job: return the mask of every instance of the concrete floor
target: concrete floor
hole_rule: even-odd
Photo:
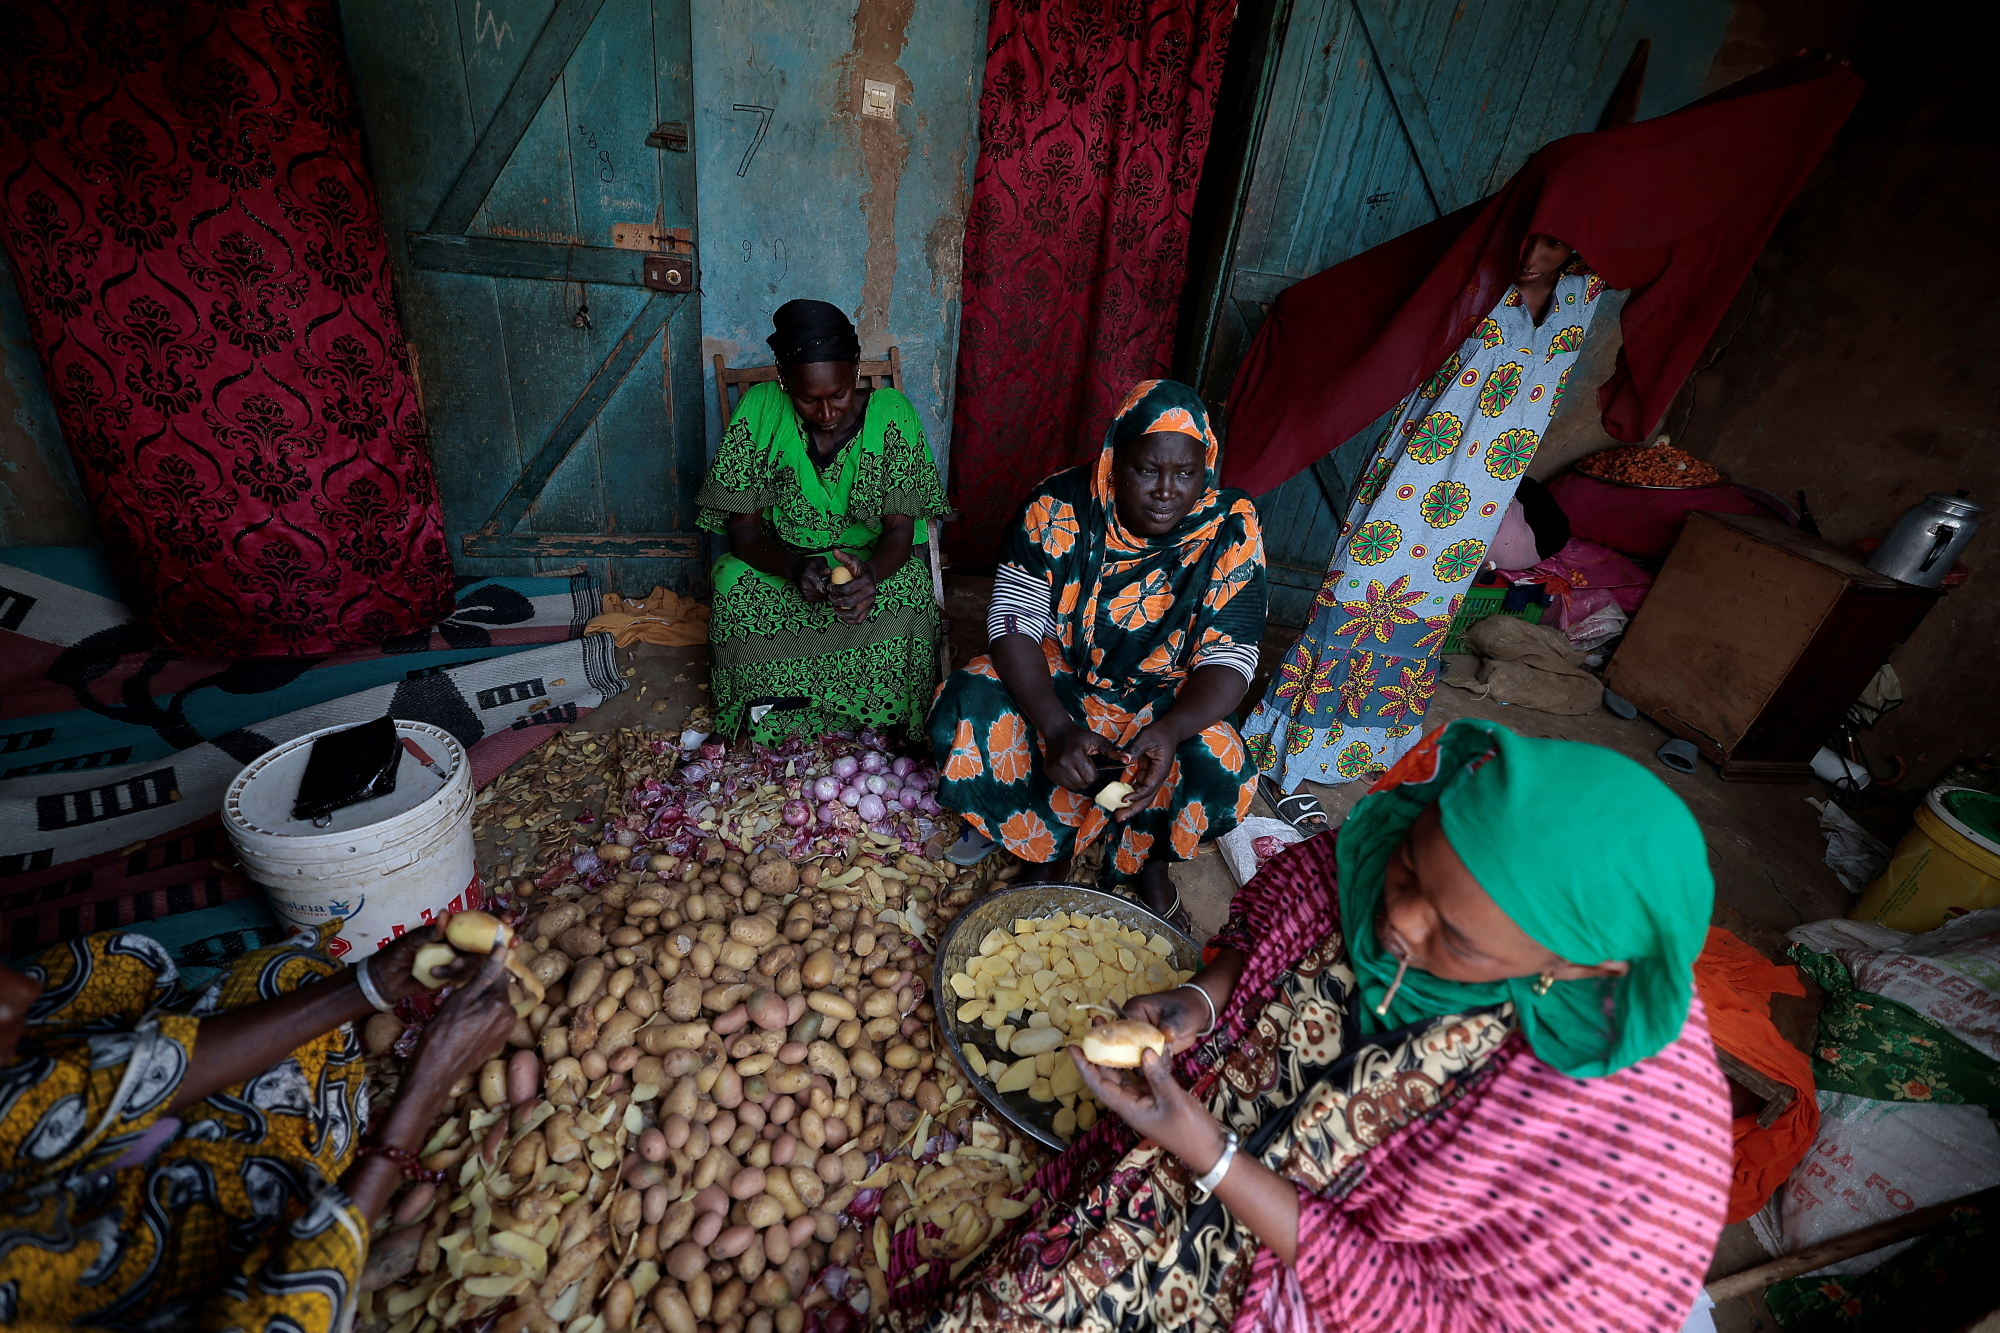
[[[1606,711],[1565,718],[1478,699],[1463,691],[1441,686],[1425,719],[1426,728],[1463,715],[1497,720],[1525,735],[1586,741],[1607,746],[1647,764],[1686,800],[1705,832],[1717,888],[1716,922],[1775,955],[1782,932],[1797,924],[1845,914],[1850,898],[1823,861],[1824,841],[1806,796],[1825,797],[1820,786],[1724,783],[1705,762],[1692,776],[1659,766],[1653,754],[1669,735],[1643,718],[1626,721]],[[679,732],[694,710],[710,704],[706,648],[663,648],[644,644],[618,651],[618,666],[632,687],[576,724],[575,731],[599,735],[628,726]],[[1221,926],[1236,887],[1214,846],[1206,846],[1195,860],[1176,866],[1175,877],[1200,939]],[[955,668],[983,652],[990,579],[948,579],[946,608]],[[1739,1271],[1768,1257],[1744,1225],[1726,1230],[1710,1276]],[[1734,1301],[1716,1312],[1719,1333],[1742,1333],[1775,1327],[1759,1299]],[[1265,682],[1297,638],[1297,631],[1273,627],[1261,648],[1262,669],[1250,697],[1260,697]],[[1588,854],[1570,841],[1589,813],[1551,810],[1548,815],[1551,852]],[[1312,787],[1336,824],[1365,790],[1365,782]],[[480,840],[481,870],[504,874],[521,860],[523,845]],[[1254,813],[1270,814],[1259,796]]]

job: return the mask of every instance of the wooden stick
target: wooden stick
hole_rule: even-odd
[[[1943,1203],[1928,1206],[1807,1247],[1796,1252],[1706,1284],[1707,1295],[1717,1304],[1758,1291],[1776,1283],[1928,1231],[1945,1221],[1953,1209],[1963,1206],[1989,1208],[2000,1203],[2000,1186]]]

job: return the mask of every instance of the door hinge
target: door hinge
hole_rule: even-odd
[[[684,293],[694,290],[694,264],[691,256],[677,255],[646,255],[643,265],[643,283],[648,289],[674,293]]]
[[[644,139],[647,146],[666,151],[688,152],[689,137],[687,125],[682,122],[662,122]]]

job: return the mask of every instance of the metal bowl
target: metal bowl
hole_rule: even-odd
[[[983,1024],[960,1022],[955,1015],[959,1001],[947,982],[952,975],[966,970],[988,931],[998,928],[1010,933],[1016,919],[1042,919],[1061,911],[1111,917],[1128,927],[1162,935],[1174,946],[1169,963],[1178,971],[1199,971],[1201,947],[1191,938],[1135,901],[1081,885],[1059,883],[1029,885],[1002,890],[975,901],[953,920],[937,951],[931,991],[947,1046],[962,1075],[984,1100],[1019,1130],[1058,1152],[1066,1145],[1053,1131],[1052,1120],[1061,1103],[1039,1103],[1025,1093],[999,1094],[988,1079],[974,1072],[964,1058],[963,1046],[974,1043],[989,1059],[1006,1059]]]

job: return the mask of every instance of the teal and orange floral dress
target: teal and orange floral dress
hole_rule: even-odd
[[[1195,392],[1169,380],[1136,385],[1119,409],[1095,462],[1056,473],[1030,496],[1003,543],[988,638],[1021,632],[1041,642],[1057,696],[1079,724],[1122,746],[1171,708],[1180,685],[1199,667],[1224,666],[1252,678],[1267,607],[1264,551],[1256,511],[1247,494],[1216,488],[1217,442]],[[1114,880],[1131,880],[1150,859],[1190,860],[1200,843],[1230,831],[1248,810],[1256,776],[1239,734],[1225,719],[1180,744],[1172,769],[1146,810],[1118,826],[1089,798],[1056,785],[1044,772],[1041,740],[985,655],[947,679],[929,716],[928,731],[941,773],[940,801],[1022,859],[1043,864],[1073,856],[1113,829],[1118,840],[1108,863]],[[1153,539],[1127,532],[1118,519],[1112,491],[1113,444],[1122,439],[1165,430],[1184,433],[1206,442],[1207,489],[1175,530]]]
[[[1399,406],[1362,473],[1315,603],[1314,618],[1245,724],[1245,739],[1258,766],[1289,793],[1305,780],[1335,784],[1385,771],[1417,742],[1422,717],[1436,688],[1440,653],[1447,631],[1564,394],[1605,283],[1576,259],[1559,279],[1539,326],[1512,287],[1457,351]]]

